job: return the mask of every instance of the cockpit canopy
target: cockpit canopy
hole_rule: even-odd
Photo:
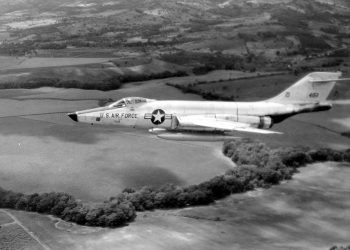
[[[112,103],[113,104],[108,105],[108,107],[113,108],[121,108],[129,106],[134,106],[146,103],[147,102],[154,101],[153,99],[149,99],[141,97],[127,97],[122,99],[121,99],[116,102]]]

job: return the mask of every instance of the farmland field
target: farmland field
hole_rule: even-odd
[[[56,58],[53,61],[52,58],[40,58],[36,57],[34,58],[20,57],[15,59],[12,57],[0,56],[1,70],[20,69],[40,68],[43,67],[57,67],[64,66],[79,65],[99,63],[107,62],[110,60],[107,58]]]
[[[22,249],[39,250],[43,249],[40,245],[25,232],[20,226],[16,225],[11,225],[3,227],[2,226],[0,233],[0,248],[3,249]]]
[[[23,29],[36,27],[45,26],[51,25],[56,23],[57,21],[57,20],[50,18],[46,18],[48,19],[40,19],[36,20],[24,21],[8,23],[6,25],[14,29]]]
[[[300,76],[288,75],[278,75],[276,76],[258,77],[254,77],[250,79],[235,80],[231,81],[226,81],[211,83],[199,84],[194,87],[195,90],[204,90],[204,91],[218,94],[224,97],[227,96],[233,96],[236,101],[253,101],[260,100],[271,97],[279,93],[283,90],[288,87],[301,77]]]
[[[72,225],[48,216],[18,211],[10,211],[28,230],[32,231],[48,249],[66,249],[83,250],[104,249],[108,250],[117,249],[184,249],[188,248],[195,249],[261,249],[265,250],[294,249],[328,249],[334,245],[347,245],[350,231],[349,203],[347,199],[349,195],[349,184],[347,180],[350,174],[350,164],[327,163],[315,164],[301,169],[299,174],[295,175],[292,180],[266,190],[257,190],[242,194],[236,194],[209,206],[170,210],[161,210],[139,213],[135,221],[126,227],[113,229],[89,228]],[[27,237],[21,237],[27,242]]]
[[[1,211],[0,212],[0,226],[4,224],[10,223],[14,221],[8,216],[8,215]]]

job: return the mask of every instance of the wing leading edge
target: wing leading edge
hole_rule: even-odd
[[[218,130],[233,131],[237,131],[254,133],[267,134],[283,134],[280,132],[256,128],[250,126],[250,124],[238,122],[211,117],[207,117],[199,115],[190,115],[186,116],[177,116],[178,121],[180,126],[183,127],[199,126],[209,128],[213,128]]]

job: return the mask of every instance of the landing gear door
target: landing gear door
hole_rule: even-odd
[[[173,130],[177,128],[179,124],[179,122],[176,116],[174,115],[172,115],[171,124],[171,129],[173,129]]]

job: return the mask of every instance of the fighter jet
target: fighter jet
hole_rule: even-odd
[[[323,111],[331,109],[332,105],[327,99],[336,82],[350,79],[341,79],[341,72],[314,72],[307,75],[276,96],[263,101],[251,102],[193,101],[169,100],[158,100],[139,97],[127,97],[104,107],[79,111],[67,114],[71,119],[77,122],[96,124],[105,124],[137,128],[146,129],[155,134],[160,138],[174,140],[216,141],[229,139],[235,136],[235,131],[266,134],[280,134],[280,132],[269,130],[274,124],[282,122],[287,118],[300,113]]]

